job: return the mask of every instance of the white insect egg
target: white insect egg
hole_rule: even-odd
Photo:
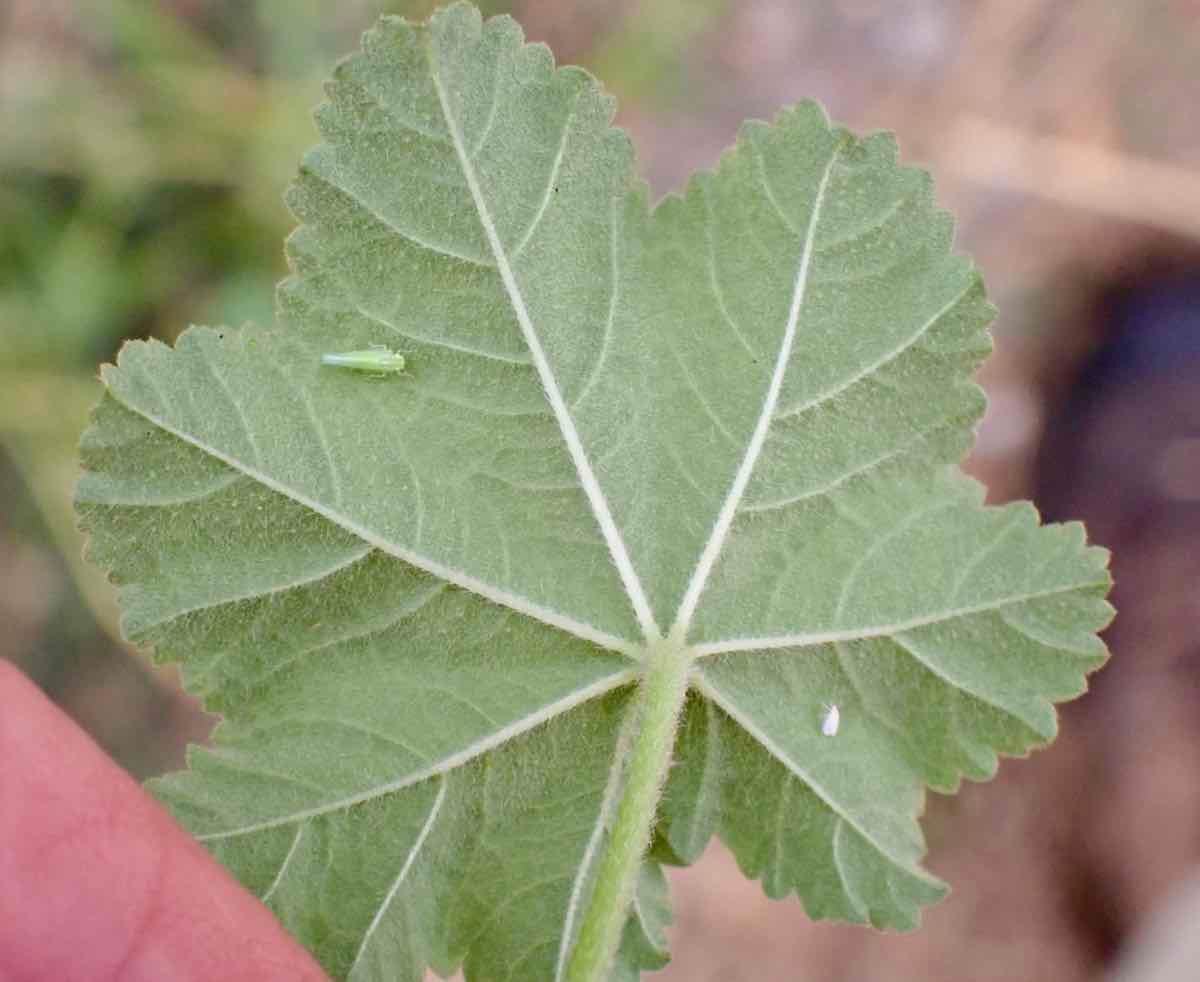
[[[822,734],[827,737],[831,737],[837,734],[840,724],[840,712],[837,704],[827,704],[823,707],[825,711],[822,719],[821,728]]]

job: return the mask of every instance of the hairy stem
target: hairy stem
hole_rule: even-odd
[[[636,887],[644,855],[654,827],[659,800],[671,760],[680,713],[688,686],[690,663],[689,651],[682,645],[666,640],[651,644],[636,708],[639,718],[628,761],[620,805],[599,866],[592,895],[568,968],[567,982],[603,982],[607,979]]]

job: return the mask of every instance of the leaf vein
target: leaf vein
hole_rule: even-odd
[[[291,845],[272,883],[259,899],[266,905],[283,881],[287,871],[295,855],[307,825],[301,822],[297,829]]]
[[[420,853],[438,817],[446,796],[449,779],[443,776],[440,782],[440,786],[429,813],[398,874],[364,935],[350,971],[351,976],[365,954],[371,939],[391,905]]]
[[[873,558],[888,544],[904,534],[930,515],[954,507],[958,503],[951,500],[938,502],[929,507],[918,509],[890,528],[866,548],[855,562],[843,580],[833,614],[833,622],[836,626],[841,623],[845,607],[858,580]]]
[[[942,427],[936,426],[918,434],[898,447],[845,472],[824,484],[790,496],[756,502],[742,506],[741,513],[760,513],[785,508],[814,498],[823,497],[840,487],[858,478],[878,469],[887,463],[906,454],[918,444],[925,440],[928,435]]]
[[[499,747],[520,735],[583,704],[633,682],[638,675],[632,670],[625,670],[605,677],[554,701],[424,768],[349,796],[291,813],[229,829],[196,835],[198,841],[220,841],[290,824],[313,817],[347,810],[357,805],[395,793],[434,777],[448,773]]]
[[[693,615],[709,576],[721,552],[746,488],[752,475],[772,421],[790,358],[798,323],[806,292],[815,238],[833,167],[840,153],[840,144],[829,159],[818,187],[801,251],[791,304],[775,365],[760,414],[745,454],[692,576],[671,629],[671,636],[682,642],[685,638]]]
[[[896,866],[925,880],[925,873],[911,863],[894,855],[871,832],[861,825],[837,803],[836,798],[755,723],[751,716],[744,712],[701,671],[697,671],[695,675],[697,686],[704,695],[710,699],[739,725],[791,774],[811,790],[828,808],[862,836],[881,856]]]
[[[404,228],[371,206],[366,200],[346,187],[337,183],[330,177],[309,169],[304,172],[321,183],[344,195],[371,219],[401,238],[424,250],[441,256],[448,259],[488,269],[494,269],[494,265],[481,258],[457,251],[450,247],[423,239],[414,232]]]
[[[681,373],[687,387],[707,417],[719,433],[733,446],[737,447],[738,441],[726,426],[709,403],[693,374],[684,361],[678,350],[672,347],[670,351]]]
[[[760,147],[752,142],[752,155],[755,161],[760,183],[770,204],[785,227],[797,238],[802,238],[801,232],[787,215],[776,197],[766,170],[765,159]]]
[[[836,823],[832,839],[832,853],[835,869],[847,898],[855,911],[859,914],[863,921],[868,920],[868,912],[856,892],[851,886],[846,872],[841,843],[846,822],[839,818]]]
[[[948,598],[950,604],[956,603],[962,590],[974,572],[983,562],[1003,541],[1009,534],[1021,526],[1021,512],[1014,510],[1013,514],[994,537],[992,541],[978,551],[974,557],[963,565],[953,585]]]
[[[340,474],[334,459],[325,428],[315,410],[307,387],[297,381],[291,371],[278,364],[277,372],[287,386],[296,392],[305,410],[309,425],[321,449],[330,482],[330,488],[335,505],[340,508],[343,502],[343,491]]]
[[[457,586],[560,630],[604,648],[637,658],[640,648],[635,642],[612,635],[597,628],[531,602],[525,597],[501,589],[453,567],[448,566],[385,539],[346,516],[172,425],[157,415],[134,405],[123,403],[129,409],[170,434],[238,470],[264,486],[306,507],[383,552]]]
[[[364,544],[332,565],[316,572],[273,584],[269,588],[255,590],[212,600],[173,612],[164,618],[138,627],[139,633],[155,630],[190,615],[212,609],[262,599],[321,582],[358,563],[374,551],[370,545]]]
[[[582,91],[577,92],[564,122],[559,145],[540,204],[529,226],[513,249],[513,260],[518,259],[539,226],[547,210],[549,203],[557,189],[557,181],[568,140],[570,130]]]
[[[1018,595],[889,624],[867,627],[802,634],[737,638],[694,645],[692,650],[698,658],[734,652],[810,647],[842,641],[849,642],[887,636],[921,627],[942,623],[961,617],[1001,610],[1007,607],[1106,584],[1104,580],[1084,582]]]
[[[1014,718],[1036,730],[1036,726],[1017,711],[990,696],[986,691],[956,678],[919,650],[912,638],[905,633],[898,633],[891,636],[890,640],[935,676],[953,688],[970,696],[1010,717]]]
[[[238,419],[254,456],[256,466],[261,466],[262,460],[261,450],[255,437],[244,409],[226,380],[212,363],[206,350],[202,346],[198,350],[198,359],[226,396]]]
[[[706,192],[703,196],[706,212],[706,220],[704,224],[708,264],[708,278],[710,287],[722,317],[730,331],[739,343],[751,357],[756,363],[759,356],[757,351],[751,346],[728,309],[719,279],[716,261],[716,254],[712,227],[717,220],[709,197]]]
[[[926,321],[912,334],[901,341],[898,345],[836,385],[796,405],[782,410],[776,415],[776,419],[785,419],[803,414],[828,402],[863,380],[868,378],[912,348],[968,295],[976,284],[972,281],[958,294]]]
[[[619,222],[617,212],[617,205],[620,199],[613,197],[610,202],[610,264],[612,269],[608,310],[602,336],[600,349],[584,384],[571,404],[571,408],[575,409],[583,403],[599,377],[610,347],[614,321],[620,293],[618,234]]]
[[[476,348],[443,338],[416,334],[406,331],[384,316],[371,312],[360,304],[353,308],[358,314],[406,339],[443,348],[467,355],[515,366],[528,366],[532,363],[528,357],[511,356]]]
[[[485,124],[470,151],[470,157],[474,162],[488,141],[496,116],[499,103],[500,83],[500,72],[503,61],[502,53],[498,52],[493,70],[492,91],[490,106],[485,120]]]
[[[651,640],[660,636],[648,598],[642,586],[594,471],[546,355],[485,200],[475,170],[467,156],[458,125],[450,109],[447,95],[435,65],[432,52],[427,48],[433,82],[480,221],[493,252],[496,264],[542,383],[596,519],[600,526],[629,599],[645,636]]]

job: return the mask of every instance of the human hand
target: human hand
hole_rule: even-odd
[[[310,957],[284,931],[268,910],[236,883],[175,821],[12,665],[0,659],[0,982],[317,982],[326,978]]]

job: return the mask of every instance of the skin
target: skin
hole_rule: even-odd
[[[283,930],[268,909],[245,891],[155,802],[13,666],[0,659],[0,980],[7,982],[243,982],[318,982],[327,978],[312,960]]]

